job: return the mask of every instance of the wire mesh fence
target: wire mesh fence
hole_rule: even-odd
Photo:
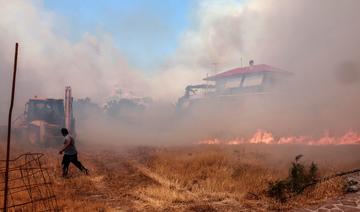
[[[42,163],[43,154],[39,153],[27,153],[21,155],[14,159],[10,160],[8,184],[8,193],[7,200],[8,198],[7,211],[59,211],[55,194],[52,188],[52,181],[47,170]],[[4,177],[5,173],[5,160],[0,160],[0,180],[1,184],[0,191],[0,197],[1,201],[0,206],[0,211],[4,211],[3,201],[4,197],[5,181]]]

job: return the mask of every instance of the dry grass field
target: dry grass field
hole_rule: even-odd
[[[94,148],[90,145],[79,145],[80,159],[90,170],[90,176],[85,176],[72,165],[70,169],[70,175],[68,179],[62,179],[60,167],[61,158],[56,149],[47,149],[27,148],[27,151],[45,153],[45,159],[44,163],[49,170],[54,182],[54,188],[59,207],[65,211],[254,211],[287,210],[300,208],[305,205],[317,204],[333,197],[340,196],[343,191],[343,178],[338,178],[306,189],[304,193],[295,197],[284,203],[277,202],[267,196],[265,191],[270,181],[286,177],[292,160],[299,154],[304,154],[303,163],[308,164],[314,161],[318,164],[320,173],[323,176],[339,171],[348,170],[360,167],[360,146],[320,146],[242,144],[244,145],[204,145],[161,147],[110,147]],[[23,153],[25,147],[14,148],[13,155]]]

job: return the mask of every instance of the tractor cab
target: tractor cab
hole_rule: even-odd
[[[62,126],[65,126],[64,111],[64,103],[63,99],[42,99],[34,98],[29,100],[25,107],[25,118],[27,123],[30,123],[34,121],[43,121],[50,124]]]
[[[20,118],[16,120],[17,126],[15,129],[17,129],[19,135],[30,141],[30,143],[37,144],[44,146],[51,146],[61,144],[60,142],[63,138],[60,132],[60,128],[66,127],[70,132],[74,136],[76,136],[75,127],[75,120],[73,115],[72,106],[73,99],[71,93],[71,88],[66,86],[65,95],[65,99],[42,99],[37,97],[29,99],[25,106],[24,114]]]

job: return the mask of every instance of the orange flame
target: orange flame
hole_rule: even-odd
[[[216,139],[212,139],[198,142],[198,144],[210,144],[208,145],[216,144],[220,144],[220,141],[219,140],[215,138]]]
[[[340,137],[331,136],[329,132],[325,132],[323,136],[317,139],[307,136],[291,136],[275,138],[272,133],[264,130],[257,130],[254,134],[250,139],[238,138],[226,141],[222,141],[216,138],[205,140],[198,142],[198,144],[218,144],[235,145],[247,143],[256,144],[294,144],[317,145],[334,145],[355,144],[360,144],[360,134],[352,130],[350,130]]]
[[[270,144],[274,142],[274,138],[272,134],[272,133],[262,130],[257,130],[255,134],[253,136],[249,141],[249,143],[253,143],[255,144],[259,143]]]

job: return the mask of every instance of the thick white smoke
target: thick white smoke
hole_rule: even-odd
[[[254,59],[256,63],[264,63],[293,72],[295,76],[291,88],[287,88],[288,94],[285,98],[297,108],[284,106],[276,110],[288,115],[267,117],[265,113],[259,114],[253,113],[253,120],[246,124],[235,115],[230,113],[219,114],[212,118],[208,114],[200,115],[198,119],[180,120],[171,115],[159,116],[162,111],[158,109],[142,117],[157,119],[156,129],[165,129],[170,137],[175,131],[179,135],[197,133],[210,134],[216,131],[226,133],[229,129],[234,135],[248,126],[255,128],[259,122],[267,122],[274,129],[304,132],[314,129],[339,129],[358,128],[360,124],[360,100],[358,96],[360,75],[360,25],[355,21],[360,19],[360,0],[345,0],[340,2],[335,0],[251,0],[247,1],[227,0],[222,1],[204,0],[195,4],[191,16],[191,27],[183,33],[175,53],[155,70],[153,75],[145,77],[141,72],[129,66],[122,55],[120,50],[114,47],[111,34],[104,32],[97,36],[84,32],[82,39],[76,42],[70,40],[66,25],[59,16],[45,9],[40,1],[10,1],[0,0],[0,35],[0,73],[1,81],[0,98],[0,117],[6,114],[10,82],[14,43],[19,42],[21,47],[19,61],[18,102],[18,112],[23,110],[22,104],[31,96],[36,95],[47,97],[62,97],[65,85],[72,85],[75,97],[89,97],[102,104],[116,88],[142,96],[148,96],[154,99],[172,103],[183,94],[184,87],[189,84],[202,83],[201,79],[210,74],[246,64],[248,60]],[[141,125],[149,131],[149,136],[157,137],[150,126],[153,121],[147,120]],[[237,113],[248,113],[238,109]],[[129,131],[139,132],[128,127]],[[166,111],[172,111],[166,105]]]
[[[17,91],[17,106],[19,111],[23,110],[23,103],[32,96],[59,98],[63,97],[65,86],[71,85],[76,97],[89,97],[100,103],[106,100],[116,87],[134,92],[140,95],[146,95],[147,86],[141,73],[130,68],[119,50],[115,48],[111,36],[105,32],[98,37],[85,32],[81,40],[74,42],[68,38],[66,26],[57,15],[44,9],[42,3],[38,1],[23,1],[19,0],[11,1],[1,0],[0,12],[1,16],[0,23],[0,61],[1,91],[0,95],[1,113],[7,108],[10,85],[15,42],[19,42],[20,46]]]
[[[360,19],[360,2],[356,0],[346,0],[341,2],[334,0],[321,0],[317,1],[305,0],[253,0],[245,2],[232,0],[224,1],[201,1],[195,15],[193,28],[186,32],[176,55],[176,60],[181,64],[196,64],[196,68],[188,66],[195,72],[200,73],[204,76],[213,70],[220,71],[246,64],[250,59],[254,59],[256,63],[264,63],[295,73],[291,88],[283,88],[287,93],[286,99],[291,105],[284,105],[278,109],[279,114],[255,114],[250,122],[257,120],[255,125],[232,122],[231,126],[262,126],[258,123],[268,122],[272,129],[280,129],[291,132],[296,131],[300,133],[318,131],[322,129],[328,129],[335,132],[352,128],[358,129],[360,124],[360,117],[359,113],[360,101],[359,95],[360,83],[360,27],[355,20]],[[269,105],[261,105],[260,110],[266,109]],[[222,122],[225,118],[215,120]],[[249,113],[244,108],[243,113]],[[274,98],[272,103],[278,100]],[[212,67],[213,62],[216,66]]]

